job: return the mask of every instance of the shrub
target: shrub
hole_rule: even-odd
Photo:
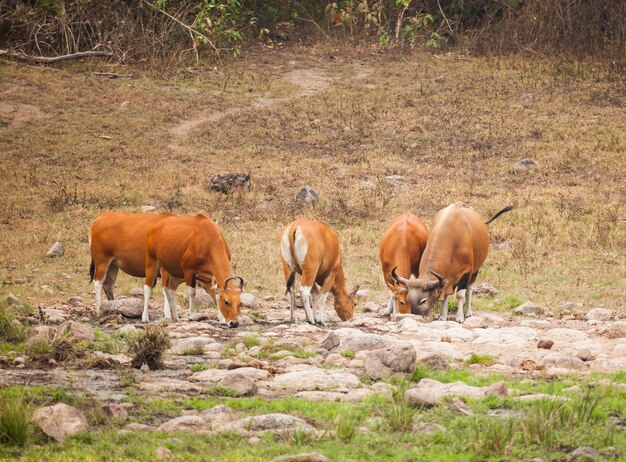
[[[139,368],[145,363],[152,369],[159,369],[163,367],[163,356],[165,352],[170,346],[170,340],[167,331],[161,326],[148,326],[144,331],[128,338],[128,350],[133,356],[131,360],[132,367]]]
[[[14,446],[24,447],[28,440],[31,430],[31,426],[30,422],[32,412],[30,406],[23,400],[23,396],[18,398],[8,399],[0,403],[0,442]]]
[[[395,381],[395,388],[390,395],[385,401],[382,407],[382,416],[385,422],[385,427],[395,432],[404,432],[408,431],[412,428],[414,416],[417,410],[410,406],[404,398],[404,394],[408,387],[408,383],[404,381]]]
[[[9,306],[4,302],[0,304],[0,340],[10,342],[22,342],[26,336],[27,328],[20,323],[18,319],[18,314],[14,307]]]

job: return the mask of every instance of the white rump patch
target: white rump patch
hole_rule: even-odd
[[[292,271],[294,269],[294,263],[293,258],[291,252],[289,240],[289,229],[287,229],[283,235],[281,239],[281,253],[283,258]]]
[[[302,266],[308,251],[308,245],[305,238],[303,233],[299,225],[295,233],[294,245],[294,249],[297,260],[299,265]]]

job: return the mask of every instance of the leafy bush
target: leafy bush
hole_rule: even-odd
[[[128,338],[128,350],[133,356],[131,360],[132,367],[140,368],[143,364],[147,364],[152,369],[159,369],[163,367],[163,356],[165,352],[170,346],[170,341],[168,333],[162,326],[153,325],[147,327],[144,331]]]

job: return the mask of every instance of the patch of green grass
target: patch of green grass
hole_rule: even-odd
[[[489,355],[486,355],[473,353],[465,362],[469,365],[475,364],[479,364],[486,365],[486,366],[493,365],[495,362],[494,358]]]
[[[107,334],[97,330],[95,332],[96,336],[96,340],[88,344],[87,348],[93,351],[100,351],[109,354],[122,354],[127,352],[127,346],[125,339],[129,337],[125,334],[113,333]]]
[[[25,350],[26,346],[25,342],[20,342],[16,343],[0,341],[0,355],[6,356],[9,361],[13,361],[16,357],[22,354]]]
[[[204,351],[204,347],[203,347],[202,343],[198,342],[193,345],[193,346],[189,348],[184,350],[181,355],[190,356],[199,356],[203,355]]]
[[[31,425],[32,407],[24,400],[24,395],[10,399],[3,399],[0,403],[0,442],[12,446],[24,447],[27,443],[31,432]]]
[[[209,366],[205,363],[195,363],[197,364],[193,364],[190,369],[194,373],[203,371],[209,369]]]
[[[124,388],[125,388],[129,387],[133,385],[137,382],[137,378],[136,373],[132,370],[123,370],[121,371],[120,372],[120,386]]]
[[[250,333],[252,334],[247,334],[243,336],[238,340],[245,345],[247,349],[249,349],[255,346],[259,346],[261,345],[261,341],[259,335],[254,333]]]
[[[211,396],[228,397],[233,397],[237,396],[236,392],[233,390],[231,388],[219,385],[212,385],[206,388],[206,393]]]
[[[341,356],[343,356],[345,358],[352,359],[356,356],[356,352],[353,350],[346,350],[342,352],[341,351]]]
[[[17,343],[24,340],[28,329],[18,320],[18,313],[15,307],[9,305],[3,300],[0,304],[0,341]]]
[[[258,320],[267,320],[267,316],[264,313],[256,311],[251,311],[247,314],[253,319]]]
[[[418,365],[410,378],[411,381],[418,382],[423,378],[429,378],[444,383],[448,383],[461,381],[469,385],[478,386],[488,386],[498,381],[507,379],[506,376],[499,374],[477,374],[476,372],[466,369],[451,369],[444,371],[440,371],[434,370],[425,365]]]
[[[409,381],[397,379],[393,381],[395,387],[391,394],[385,401],[381,407],[380,412],[383,418],[383,427],[394,432],[409,432],[413,424],[413,420],[417,410],[409,405],[403,396],[410,385]]]

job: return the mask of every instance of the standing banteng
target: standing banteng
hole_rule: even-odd
[[[408,291],[406,285],[398,283],[391,273],[395,267],[396,272],[408,278],[419,274],[419,264],[428,240],[428,230],[422,221],[412,213],[404,213],[394,219],[382,238],[380,246],[380,258],[385,282],[392,292],[384,315],[389,316],[392,312],[406,314],[418,309],[418,298],[407,299]]]
[[[465,205],[458,203],[448,206],[437,213],[420,263],[418,277],[405,278],[397,275],[394,268],[392,275],[396,281],[408,289],[407,299],[417,299],[417,309],[411,309],[412,314],[427,315],[437,300],[443,297],[440,320],[447,320],[448,297],[456,291],[457,303],[457,322],[463,323],[465,318],[472,315],[471,306],[472,287],[476,279],[479,270],[487,257],[489,241],[488,229],[486,225],[502,214],[511,210],[512,206],[504,208],[488,221],[484,222],[479,214]]]
[[[147,233],[146,250],[143,322],[148,322],[149,299],[152,287],[154,287],[159,269],[164,269],[168,274],[165,292],[170,307],[173,320],[178,320],[175,298],[175,290],[183,281],[187,285],[189,304],[189,318],[195,315],[194,309],[195,289],[197,282],[210,288],[214,278],[217,284],[216,299],[218,307],[218,319],[232,327],[238,327],[238,317],[240,313],[240,295],[244,282],[241,277],[232,275],[229,248],[219,227],[209,217],[199,214],[192,217],[168,217],[151,226]]]
[[[294,312],[296,304],[294,285],[296,273],[301,274],[300,293],[304,307],[307,322],[324,325],[324,312],[325,304],[328,293],[332,292],[334,299],[334,307],[340,319],[344,321],[349,320],[353,317],[354,309],[354,298],[359,286],[348,292],[346,288],[341,256],[337,235],[324,223],[303,218],[295,221],[288,225],[282,234],[281,243],[282,264],[287,286],[290,304],[290,321],[295,322]]]

